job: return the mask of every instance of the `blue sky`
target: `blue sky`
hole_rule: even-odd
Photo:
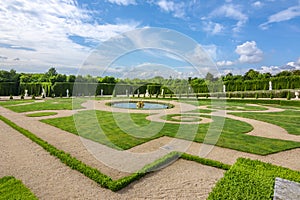
[[[163,0],[67,0],[0,0],[0,63],[1,69],[8,70],[13,68],[20,72],[45,72],[51,67],[55,67],[60,73],[73,74],[77,72],[95,48],[101,48],[101,44],[110,38],[129,31],[146,27],[157,27],[170,29],[184,34],[199,43],[215,63],[222,75],[231,72],[235,74],[242,74],[251,68],[264,72],[270,72],[274,74],[286,69],[300,69],[300,0],[251,0],[247,1],[225,0],[212,0],[208,1],[200,0],[183,1]],[[147,66],[153,65],[156,71],[161,66],[173,67],[183,76],[197,76],[191,72],[187,73],[186,62],[169,56],[157,59],[157,55],[150,56],[144,52],[134,53],[113,63],[110,75],[119,75],[128,68]],[[155,54],[162,54],[158,50]]]

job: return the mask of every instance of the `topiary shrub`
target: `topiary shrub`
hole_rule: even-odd
[[[35,99],[35,95],[32,95],[32,99]]]
[[[13,96],[11,94],[9,98],[11,100],[13,100]]]
[[[20,98],[22,100],[24,100],[24,95],[22,94]]]
[[[258,93],[255,94],[255,99],[258,99]]]

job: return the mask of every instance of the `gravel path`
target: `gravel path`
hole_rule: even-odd
[[[0,122],[1,131],[0,134],[0,177],[11,175],[22,181],[40,199],[121,199],[206,199],[209,193],[216,183],[223,175],[224,171],[210,167],[201,165],[191,161],[179,160],[166,168],[148,175],[143,178],[139,181],[132,184],[120,191],[115,193],[107,189],[101,188],[94,182],[76,171],[71,169],[49,154],[40,147],[1,121]]]

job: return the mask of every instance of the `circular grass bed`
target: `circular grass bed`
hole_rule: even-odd
[[[162,119],[169,121],[180,122],[198,122],[202,120],[202,116],[201,116],[197,114],[168,114],[170,115],[162,116]]]

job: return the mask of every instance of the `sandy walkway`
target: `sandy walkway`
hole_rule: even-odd
[[[11,175],[22,181],[40,199],[163,199],[172,199],[176,198],[185,199],[205,199],[215,184],[223,175],[224,171],[192,162],[183,160],[179,160],[168,167],[148,175],[147,176],[116,193],[109,191],[111,190],[101,188],[97,184],[76,171],[71,169],[63,164],[57,159],[51,156],[40,147],[7,125],[0,121],[1,132],[0,133],[0,177]]]

